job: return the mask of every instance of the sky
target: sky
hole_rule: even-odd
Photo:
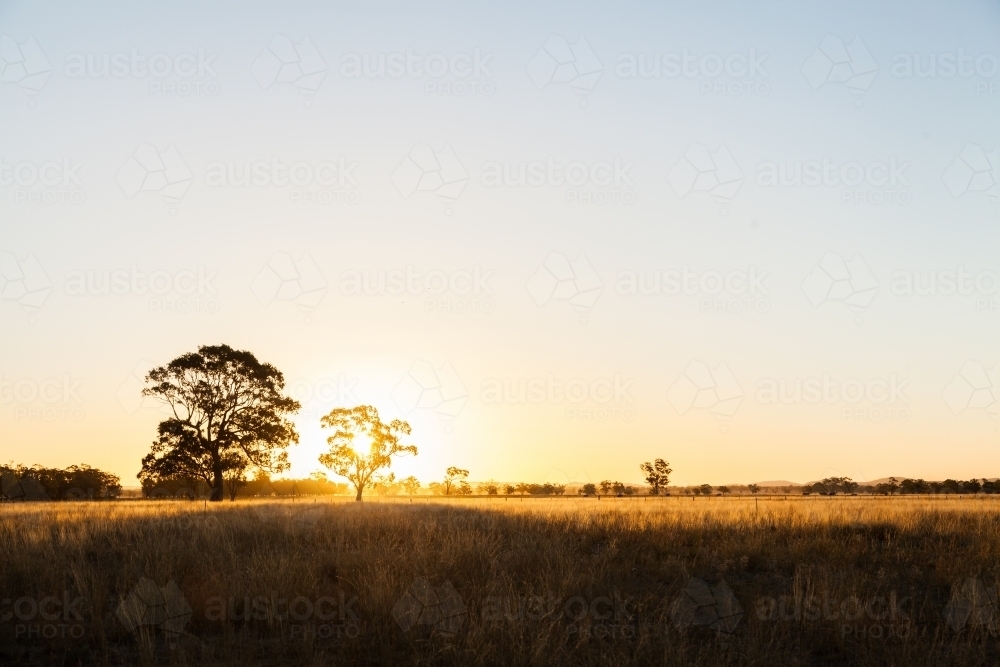
[[[1000,6],[996,3],[609,3],[174,3],[0,2],[0,460],[55,467],[84,462],[133,481],[165,412],[140,394],[145,372],[201,345],[223,343],[249,351],[283,371],[289,393],[303,403],[289,475],[308,476],[327,445],[318,419],[332,408],[366,404],[411,423],[419,455],[394,464],[395,474],[433,482],[454,464],[478,480],[553,482],[641,481],[640,462],[664,457],[677,484],[885,477],[963,478],[1000,476],[999,387]]]

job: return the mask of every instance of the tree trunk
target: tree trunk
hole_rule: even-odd
[[[224,500],[224,477],[221,457],[215,456],[213,459],[213,484],[209,500],[213,502],[220,502]]]
[[[357,487],[356,502],[361,502],[362,500],[362,487]]]

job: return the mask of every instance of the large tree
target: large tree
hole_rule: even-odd
[[[381,421],[377,409],[372,406],[363,405],[352,408],[336,408],[321,418],[321,426],[335,430],[334,434],[328,438],[329,452],[319,455],[319,461],[338,475],[347,478],[356,488],[356,501],[361,501],[364,489],[373,484],[388,479],[378,472],[390,466],[394,456],[408,454],[417,455],[417,448],[413,445],[403,445],[400,441],[401,435],[410,435],[411,427],[407,422],[397,419],[388,424]],[[367,455],[356,447],[355,438],[360,435],[370,443]]]
[[[268,472],[280,472],[288,468],[286,447],[298,441],[298,434],[288,417],[301,407],[298,402],[284,395],[284,376],[273,366],[259,361],[252,353],[220,345],[201,347],[149,372],[143,394],[163,402],[173,415],[161,422],[150,452],[143,460],[139,478],[148,480],[185,476],[204,479],[211,489],[211,501],[223,500],[226,479],[249,467]]]

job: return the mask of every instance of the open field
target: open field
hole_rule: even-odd
[[[214,504],[176,501],[0,504],[0,662],[7,664],[331,665],[336,664],[519,665],[996,665],[1000,660],[996,590],[1000,574],[1000,499],[984,496],[961,498],[817,498],[515,499],[336,501],[248,501]]]

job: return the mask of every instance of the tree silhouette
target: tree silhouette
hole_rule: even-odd
[[[230,501],[235,501],[240,489],[247,485],[246,474],[249,467],[249,461],[244,457],[232,453],[226,455],[223,462],[224,474],[224,483],[230,497]]]
[[[661,458],[657,458],[652,462],[647,462],[640,464],[640,468],[646,475],[646,480],[650,487],[650,491],[652,495],[659,495],[660,491],[668,486],[669,482],[669,476],[672,472],[668,462]]]
[[[197,352],[184,354],[166,365],[155,368],[148,373],[143,394],[165,403],[173,415],[159,424],[157,437],[144,461],[138,477],[146,483],[176,477],[201,478],[211,487],[211,501],[222,501],[227,470],[231,467],[246,469],[251,466],[264,471],[279,472],[288,468],[286,447],[298,441],[298,434],[286,416],[295,413],[301,407],[297,401],[283,395],[284,377],[273,365],[262,363],[250,352],[236,350],[226,345],[199,347]]]
[[[401,481],[401,484],[409,496],[414,496],[419,489],[421,485],[418,479],[414,476],[409,476]]]
[[[466,481],[470,471],[451,466],[447,468],[445,478],[443,482],[444,495],[452,495],[457,491],[462,492],[468,485]]]
[[[400,444],[400,435],[409,435],[412,429],[407,422],[397,419],[388,424],[381,422],[376,407],[364,405],[351,408],[336,408],[321,418],[321,426],[335,429],[335,433],[327,439],[330,451],[319,456],[319,461],[338,475],[347,478],[356,488],[356,501],[361,501],[364,489],[377,482],[387,480],[377,472],[391,465],[393,456],[408,454],[417,455],[417,446]],[[370,439],[370,447],[367,456],[360,453],[353,447],[356,435],[361,435]]]

